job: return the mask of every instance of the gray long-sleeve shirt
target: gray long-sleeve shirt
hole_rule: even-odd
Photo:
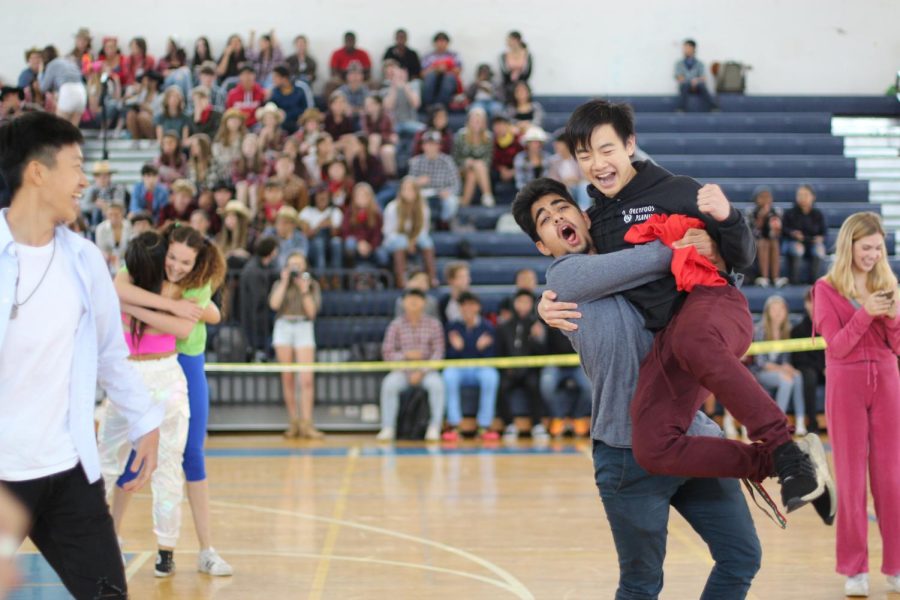
[[[70,59],[66,57],[58,57],[49,63],[46,67],[40,80],[40,86],[42,91],[47,92],[57,92],[64,83],[82,83],[82,75],[77,65]]]
[[[557,293],[558,301],[578,303],[582,315],[576,331],[566,333],[578,354],[583,368],[592,384],[591,437],[613,447],[628,448],[632,447],[632,428],[630,414],[630,403],[636,389],[640,364],[652,347],[654,335],[645,328],[644,320],[636,308],[621,295],[622,291],[656,280],[670,272],[671,251],[660,242],[602,255],[574,254],[562,256],[553,262],[547,271],[547,287]],[[689,430],[688,435],[720,436],[722,431],[708,417],[698,412]]]

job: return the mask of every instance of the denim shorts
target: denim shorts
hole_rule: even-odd
[[[279,317],[275,322],[273,334],[273,346],[284,346],[293,348],[306,347],[315,347],[315,338],[313,322],[308,320],[295,317]]]

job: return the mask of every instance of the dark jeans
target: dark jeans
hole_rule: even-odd
[[[689,81],[684,81],[679,84],[679,101],[678,108],[686,111],[689,94],[696,94],[700,96],[702,100],[706,103],[709,109],[717,109],[718,105],[710,93],[705,83],[699,82],[693,90]]]
[[[434,71],[425,76],[423,81],[422,92],[423,106],[427,107],[439,103],[448,107],[456,92],[457,88],[457,80],[455,75],[451,73],[442,73]]]
[[[817,401],[817,389],[819,384],[824,383],[824,373],[815,367],[809,366],[803,366],[798,368],[802,376],[803,382],[804,400],[805,414],[809,422],[807,428],[809,432],[819,432],[817,416],[818,412]]]
[[[633,426],[633,451],[639,463],[651,473],[689,477],[734,477],[760,481],[773,474],[772,451],[792,438],[785,415],[741,361],[752,340],[753,324],[745,296],[733,286],[696,286],[668,325],[656,335],[653,347],[641,365],[638,384],[631,406]],[[762,444],[747,444],[734,440],[685,435],[708,393],[712,393],[748,430],[749,438]]]
[[[501,375],[498,399],[498,413],[505,425],[511,424],[515,416],[512,412],[511,395],[516,390],[521,390],[524,394],[528,404],[529,415],[533,426],[540,423],[546,411],[540,389],[539,381],[540,371],[536,369],[515,369],[501,371]]]
[[[105,497],[103,479],[89,484],[81,466],[77,465],[73,469],[38,479],[3,483],[10,492],[25,506],[32,518],[29,537],[58,575],[67,589],[76,599],[127,598],[127,587],[122,557]]]
[[[761,548],[751,516],[737,479],[689,479],[650,475],[637,464],[630,449],[612,447],[595,440],[593,444],[593,458],[596,482],[612,532],[619,562],[620,578],[615,600],[652,600],[657,598],[663,586],[663,564],[665,556],[670,505],[675,508],[688,522],[708,546],[715,562],[700,600],[740,600],[744,598],[761,563]]]

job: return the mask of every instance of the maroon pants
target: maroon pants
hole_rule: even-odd
[[[633,452],[639,464],[650,473],[687,477],[742,478],[760,481],[773,474],[772,450],[792,439],[785,415],[741,361],[753,339],[753,326],[746,299],[734,286],[696,287],[665,329],[657,334],[653,347],[641,366],[637,389],[631,405],[633,432]],[[747,444],[722,438],[685,435],[709,391],[748,429],[748,436],[757,443]]]

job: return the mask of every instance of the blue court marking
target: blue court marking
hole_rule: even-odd
[[[532,447],[514,448],[500,447],[496,448],[474,447],[415,447],[365,446],[360,449],[360,456],[370,457],[389,456],[469,455],[481,456],[488,455],[522,456],[529,455],[577,455],[581,452],[574,446],[565,446],[557,448],[536,448]],[[337,448],[215,448],[206,450],[206,456],[213,458],[254,458],[306,456],[317,457],[343,457],[349,454],[351,448],[339,447]]]
[[[16,563],[23,583],[8,596],[8,600],[71,600],[72,596],[67,591],[54,571],[42,556],[36,553],[16,555]],[[129,562],[135,555],[131,553],[126,553],[126,558]]]

